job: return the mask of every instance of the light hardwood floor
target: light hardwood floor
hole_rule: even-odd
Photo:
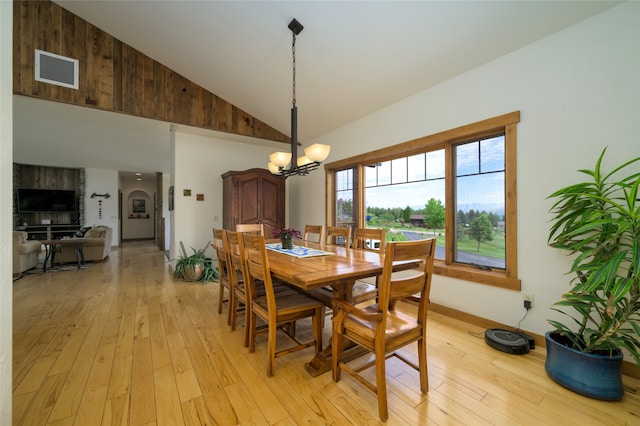
[[[266,378],[266,335],[258,338],[256,352],[250,355],[244,347],[242,326],[231,332],[226,324],[226,310],[219,316],[216,307],[218,284],[173,282],[165,255],[155,250],[150,242],[129,242],[112,252],[108,262],[93,264],[87,269],[27,275],[13,283],[13,424],[18,425],[197,425],[270,424],[285,425],[308,424],[378,424],[376,397],[348,376],[333,384],[330,373],[311,378],[302,365],[313,356],[312,348],[276,360],[274,377]],[[432,312],[428,327],[429,394],[420,394],[417,373],[398,361],[388,360],[389,425],[526,425],[619,425],[640,423],[640,399],[637,380],[625,377],[627,391],[622,402],[601,402],[582,397],[559,387],[546,376],[544,369],[545,350],[539,348],[524,356],[507,355],[485,345],[482,328]],[[325,322],[325,342],[330,341],[330,321]],[[301,335],[311,328],[304,322],[297,329]],[[415,344],[407,352],[414,357]]]

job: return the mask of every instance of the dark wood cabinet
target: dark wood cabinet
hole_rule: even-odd
[[[274,175],[267,170],[257,168],[244,171],[230,171],[223,174],[223,228],[235,231],[235,225],[239,223],[263,223],[265,228],[265,237],[270,238],[274,229],[282,229],[285,225],[285,179]]]

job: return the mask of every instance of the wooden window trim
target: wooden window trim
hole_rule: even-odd
[[[517,139],[516,126],[520,119],[520,110],[509,113],[398,144],[325,164],[326,188],[326,223],[334,223],[335,186],[334,175],[335,171],[357,167],[358,179],[357,196],[358,202],[356,215],[358,223],[364,223],[364,178],[363,167],[368,164],[401,158],[437,149],[445,149],[446,176],[445,183],[445,205],[453,205],[454,195],[452,160],[452,144],[476,138],[481,138],[503,132],[505,136],[505,188],[506,248],[507,252],[505,270],[484,271],[471,266],[453,262],[453,232],[446,232],[446,243],[447,249],[445,260],[436,260],[434,270],[436,274],[517,291],[521,290],[521,282],[518,277],[517,262],[517,177],[516,146]],[[453,229],[455,212],[447,211],[446,229]]]

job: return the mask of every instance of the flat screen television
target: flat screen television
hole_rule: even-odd
[[[30,189],[18,188],[18,212],[76,212],[76,200],[75,191],[71,190]]]

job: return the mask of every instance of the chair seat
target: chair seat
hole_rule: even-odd
[[[385,333],[386,339],[391,340],[396,336],[403,335],[403,341],[411,341],[411,336],[405,336],[409,332],[416,337],[421,336],[421,328],[415,317],[404,313],[400,310],[396,309],[387,313],[387,321],[385,329]],[[349,316],[345,320],[343,325],[348,337],[350,332],[362,336],[373,341],[375,334],[375,321],[367,321],[357,317]],[[377,303],[361,308],[365,312],[374,314],[380,311]]]
[[[291,289],[291,291],[284,291],[276,294],[277,316],[276,322],[287,322],[298,317],[301,312],[309,312],[312,316],[319,303],[317,300]],[[264,294],[263,296],[258,297],[253,301],[254,305],[254,310],[259,311],[265,315],[268,315],[267,298]]]
[[[352,290],[352,303],[357,304],[370,300],[375,299],[377,296],[378,289],[375,285],[364,281],[356,281]],[[320,288],[307,291],[307,293],[315,299],[321,302],[326,306],[331,307],[331,302],[333,293],[333,289],[329,286]]]

